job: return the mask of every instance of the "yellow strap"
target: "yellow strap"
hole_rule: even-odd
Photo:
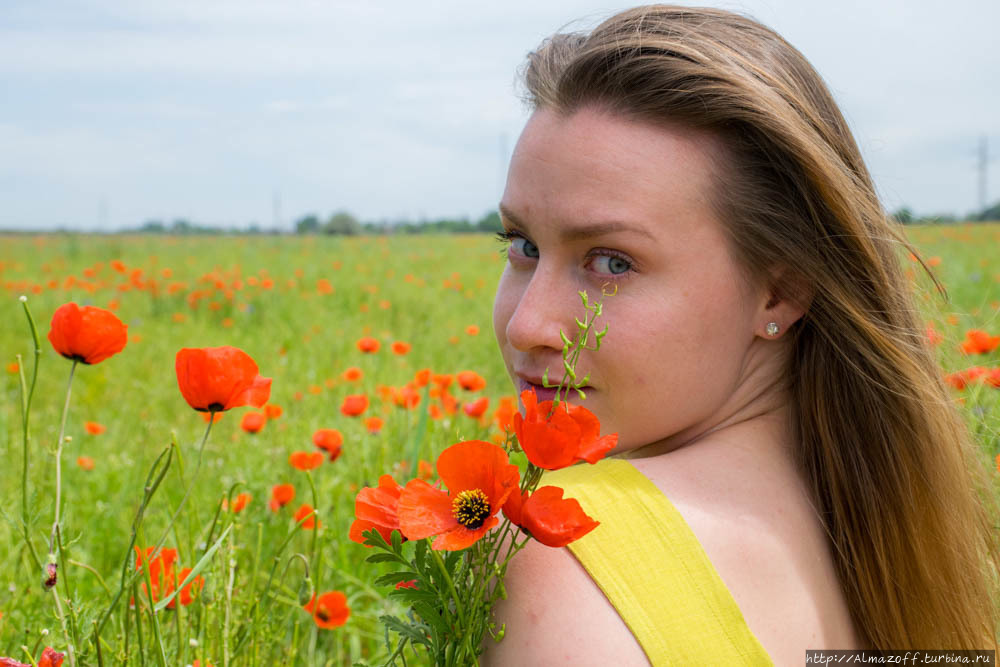
[[[586,513],[601,522],[599,527],[568,547],[621,615],[653,665],[774,665],[769,656],[751,632],[730,593],[685,520],[666,496],[627,460],[607,459],[594,466],[584,464],[546,474],[541,484],[563,487],[566,497],[577,498]]]

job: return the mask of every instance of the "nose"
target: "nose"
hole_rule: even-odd
[[[562,350],[563,344],[560,329],[571,338],[575,335],[574,306],[579,305],[579,298],[575,284],[564,277],[560,277],[553,268],[540,263],[529,278],[523,279],[522,287],[517,294],[511,295],[517,301],[507,306],[513,308],[505,328],[506,337],[510,345],[518,351],[526,352],[543,349]]]

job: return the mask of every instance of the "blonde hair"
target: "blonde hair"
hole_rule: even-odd
[[[722,139],[726,159],[718,161],[716,206],[738,260],[751,277],[771,286],[777,297],[808,303],[806,315],[795,324],[789,386],[799,426],[798,461],[830,538],[839,578],[855,625],[871,648],[971,649],[996,648],[999,546],[995,492],[980,455],[952,404],[924,335],[897,255],[908,243],[884,213],[851,132],[822,80],[802,55],[775,32],[748,18],[720,10],[652,5],[621,12],[587,34],[556,34],[529,56],[523,75],[531,105],[568,115],[586,106],[652,124],[682,125],[711,131]],[[774,267],[790,269],[795,278],[774,282]]]

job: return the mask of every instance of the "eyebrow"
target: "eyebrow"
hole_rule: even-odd
[[[577,225],[561,230],[560,235],[564,242],[583,240],[619,232],[632,233],[654,240],[654,236],[646,229],[618,221],[605,221]],[[517,227],[525,228],[529,227],[519,217],[500,203],[499,208],[501,216]]]

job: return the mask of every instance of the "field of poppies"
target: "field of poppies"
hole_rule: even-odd
[[[387,654],[379,616],[400,611],[390,585],[376,586],[383,565],[363,562],[371,550],[349,539],[359,488],[376,486],[382,474],[434,481],[436,456],[459,440],[501,441],[517,405],[490,329],[492,298],[503,263],[499,244],[486,235],[370,238],[284,237],[4,236],[0,245],[0,283],[5,303],[0,331],[0,461],[0,654],[27,664],[59,664],[47,647],[72,655],[77,664],[264,665],[382,664]],[[910,237],[948,292],[948,301],[937,294],[915,259],[903,253],[946,377],[991,466],[1000,449],[1000,270],[1000,224],[914,228]],[[38,329],[37,383],[31,397],[28,447],[24,447],[22,383],[30,388],[36,367],[31,331],[19,298],[24,295]],[[96,306],[113,314],[128,330],[94,320],[92,340],[74,334],[94,313],[62,305]]]

